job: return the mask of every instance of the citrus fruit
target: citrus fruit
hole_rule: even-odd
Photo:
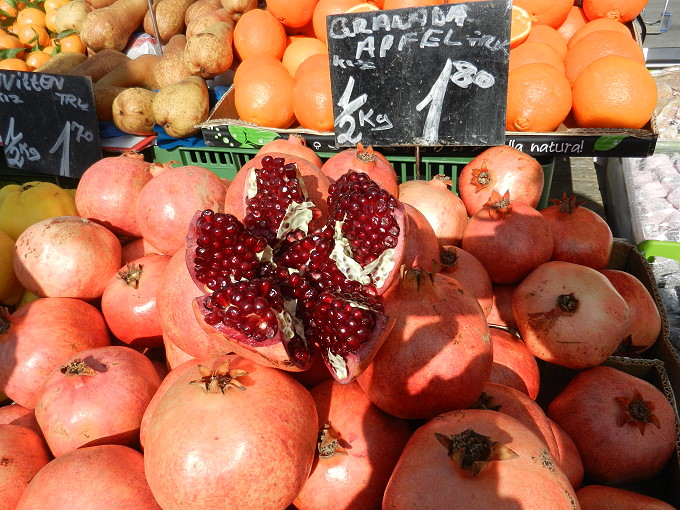
[[[563,60],[554,48],[543,42],[531,42],[527,41],[517,47],[510,50],[509,55],[509,71],[526,64],[531,63],[544,63],[552,65],[564,74],[565,68]]]
[[[314,32],[317,38],[325,43],[327,42],[326,23],[326,16],[336,14],[346,13],[351,8],[364,2],[360,0],[319,0],[314,10],[312,21]]]
[[[315,54],[323,54],[327,55],[328,49],[325,43],[316,38],[308,37],[298,37],[291,42],[287,47],[282,58],[282,63],[293,77],[299,65],[308,57]]]
[[[237,56],[241,60],[253,55],[264,54],[273,56],[280,60],[285,52],[287,42],[285,28],[270,12],[259,9],[253,9],[242,14],[233,31],[233,43]]]
[[[525,42],[539,42],[547,44],[553,48],[558,54],[563,61],[566,56],[567,50],[567,43],[557,30],[547,25],[533,25]]]
[[[301,127],[324,132],[333,131],[333,105],[331,89],[330,66],[319,65],[301,74],[296,81],[293,91],[293,102],[295,115]]]
[[[587,17],[591,20],[602,18],[609,18],[619,22],[624,23],[631,21],[639,15],[648,3],[648,0],[582,0],[582,7]]]
[[[281,24],[288,27],[297,28],[304,26],[311,21],[314,10],[319,0],[267,0],[267,10],[275,16]]]
[[[557,28],[566,18],[573,4],[573,0],[513,0],[512,4],[525,9],[532,17],[533,24],[545,24]]]
[[[589,21],[580,28],[572,35],[567,44],[568,48],[572,46],[585,36],[593,32],[601,30],[607,30],[619,32],[628,36],[632,39],[633,37],[628,28],[622,23],[606,18],[602,18],[593,21]]]
[[[523,9],[517,6],[513,6],[511,16],[510,47],[513,48],[525,41],[529,34],[532,27],[532,17]]]

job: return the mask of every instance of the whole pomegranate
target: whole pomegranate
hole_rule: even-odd
[[[257,154],[276,153],[288,154],[306,159],[311,163],[320,169],[323,163],[314,150],[307,146],[305,138],[300,135],[292,133],[286,138],[278,138],[267,143],[260,148]]]
[[[539,211],[547,220],[555,242],[551,259],[582,264],[597,269],[602,269],[608,266],[613,246],[613,235],[609,226],[605,220],[595,212],[582,206],[583,202],[577,202],[575,194],[568,198],[565,192],[562,198],[550,200],[553,204]]]
[[[101,301],[101,309],[108,326],[115,337],[124,343],[136,348],[149,348],[162,346],[162,337],[163,333],[158,319],[157,306],[157,289],[170,257],[158,254],[152,254],[133,260],[118,270],[118,274],[110,279],[104,291]]]
[[[462,200],[448,188],[454,185],[448,176],[442,174],[434,176],[430,181],[420,180],[412,180],[404,182],[399,185],[399,200],[416,208],[425,216],[435,232],[440,246],[450,245],[459,246],[461,242],[463,231],[468,220],[468,215]]]
[[[75,202],[79,215],[97,222],[103,225],[117,235],[133,237],[140,237],[141,233],[135,214],[136,199],[144,185],[153,177],[150,171],[150,164],[146,162],[141,154],[126,152],[119,156],[103,158],[87,168],[78,182],[75,195]]]
[[[186,361],[195,358],[181,349],[165,335],[163,335],[163,342],[166,359],[166,364],[169,370],[171,370],[180,364]]]
[[[389,510],[463,508],[467,510],[508,509],[520,508],[528,510],[573,510],[578,507],[574,490],[541,439],[517,420],[507,414],[486,410],[467,409],[448,412],[434,418],[416,430],[409,440],[388,482],[381,508]]]
[[[485,150],[473,159],[461,170],[458,180],[458,187],[460,196],[467,210],[468,215],[472,216],[486,204],[495,190],[501,193],[509,191],[514,200],[523,202],[533,207],[537,206],[542,195],[545,178],[543,170],[540,164],[535,158],[509,146],[503,145],[490,148]]]
[[[479,395],[491,372],[493,357],[490,335],[483,311],[474,297],[455,280],[443,275],[413,269],[407,270],[399,284],[384,296],[385,313],[395,319],[395,324],[373,361],[358,378],[359,384],[374,404],[389,414],[407,419],[430,418],[446,411],[465,408],[471,405]]]
[[[441,265],[440,272],[459,281],[462,285],[474,295],[487,318],[493,305],[492,283],[488,272],[484,266],[476,257],[462,249],[451,245],[446,245],[441,248],[440,255]]]
[[[612,487],[604,485],[592,484],[583,487],[578,490],[576,494],[580,505],[583,510],[634,510],[638,509],[651,510],[676,510],[676,507],[660,499],[638,492],[618,487]]]
[[[87,219],[74,216],[63,216],[45,219],[28,227],[19,237],[16,242],[14,256],[14,270],[18,279],[25,289],[40,297],[67,297],[91,300],[101,296],[110,277],[115,274],[120,266],[121,254],[121,244],[113,233],[101,225]]]
[[[489,328],[493,347],[493,365],[489,378],[489,382],[501,384],[514,388],[527,394],[530,398],[535,400],[538,395],[540,384],[540,374],[538,364],[535,357],[529,350],[520,337],[505,329],[493,326]]]
[[[35,418],[35,414],[33,409],[29,409],[16,403],[9,404],[0,406],[0,424],[4,424],[17,425],[31,429],[41,437],[43,437],[42,432]]]
[[[548,418],[557,444],[558,452],[556,459],[568,478],[572,486],[577,490],[582,485],[584,474],[584,468],[578,448],[575,442],[564,429],[553,420]]]
[[[383,312],[380,295],[388,289],[398,274],[403,258],[407,225],[403,205],[363,173],[349,171],[329,188],[328,219],[321,228],[310,230],[310,224],[318,215],[316,206],[304,193],[298,163],[264,155],[261,168],[250,168],[256,187],[249,187],[243,223],[232,215],[207,210],[196,214],[187,237],[187,265],[201,295],[194,302],[195,315],[207,331],[223,335],[239,355],[287,370],[305,370],[311,366],[312,352],[316,344],[333,376],[341,382],[350,382],[369,364],[384,338],[391,322]]]
[[[568,262],[553,261],[540,265],[515,288],[512,301],[513,312],[521,336],[529,349],[536,357],[553,364],[578,370],[599,365],[612,354],[628,334],[630,317],[629,308],[625,301],[603,274],[589,267]]]
[[[34,510],[38,509],[63,510],[72,510],[76,508],[109,508],[119,510],[162,510],[152,495],[145,477],[143,455],[139,452],[123,445],[101,445],[77,449],[67,453],[51,461],[37,473],[24,492],[15,510]]]
[[[295,500],[295,507],[299,510],[372,510],[380,507],[385,487],[395,465],[411,433],[410,426],[406,421],[389,415],[378,409],[368,398],[356,381],[343,385],[331,379],[321,383],[310,390],[316,406],[321,427],[317,447],[317,456],[310,475]]]
[[[317,441],[318,425],[315,404],[308,391],[283,371],[265,367],[240,357],[232,356],[195,362],[193,367],[183,372],[165,391],[148,421],[145,433],[144,463],[147,480],[156,499],[164,510],[194,509],[209,510],[223,506],[225,501],[235,501],[241,510],[284,509],[292,503],[310,473]]]
[[[74,354],[85,349],[107,346],[110,342],[110,336],[104,319],[100,311],[92,305],[81,300],[70,298],[41,298],[27,303],[10,315],[5,310],[5,314],[0,316],[0,390],[13,400],[26,408],[33,409],[42,386],[47,377]]]
[[[517,284],[492,284],[492,306],[487,318],[487,322],[491,325],[506,327],[512,330],[517,330],[517,324],[514,317],[512,307],[512,297]]]
[[[578,373],[548,405],[547,414],[566,431],[576,444],[581,455],[587,479],[594,483],[613,484],[630,483],[649,479],[660,473],[675,450],[675,412],[663,392],[648,382],[611,366],[597,366]]]
[[[143,413],[160,384],[160,379],[151,361],[141,353],[124,346],[108,346],[83,350],[66,360],[60,369],[54,371],[45,381],[35,407],[36,418],[55,457],[80,447],[104,444],[134,445],[138,439],[140,425]]]
[[[553,251],[553,239],[547,222],[537,210],[522,201],[511,200],[508,191],[501,197],[495,190],[486,204],[473,215],[465,226],[461,246],[465,250],[477,258],[486,268],[493,283],[506,284],[517,283],[542,263],[549,261]]]
[[[162,254],[171,255],[184,247],[186,231],[195,212],[208,208],[222,212],[226,192],[226,188],[217,175],[202,167],[190,165],[173,168],[168,165],[154,164],[151,169],[153,177],[139,192],[135,207],[136,217],[142,237]]]
[[[423,269],[431,272],[435,272],[439,270],[441,266],[440,250],[437,237],[432,227],[423,214],[415,208],[407,203],[403,203],[407,219],[407,237],[405,241],[405,250],[403,263],[404,267],[409,268],[413,267]]]

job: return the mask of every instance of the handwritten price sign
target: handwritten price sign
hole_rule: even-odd
[[[488,0],[488,1],[337,15],[327,17],[327,26],[334,108],[336,144],[340,146],[351,146],[361,142],[365,145],[387,146],[394,145],[459,145],[478,146],[503,144],[505,137],[505,119],[511,0]]]
[[[8,167],[70,177],[80,177],[87,168],[102,157],[100,138],[90,78],[11,71],[0,71],[0,137]]]

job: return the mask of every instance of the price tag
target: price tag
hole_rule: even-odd
[[[327,28],[335,122],[335,137],[337,146],[353,146],[360,142],[366,145],[384,146],[415,145],[425,146],[448,145],[481,146],[503,144],[505,139],[505,122],[511,7],[511,0],[489,0],[466,3],[327,16]]]
[[[0,71],[0,140],[3,144],[7,165],[12,168],[70,177],[81,177],[84,171],[102,157],[98,120],[96,115],[91,78],[15,71]]]

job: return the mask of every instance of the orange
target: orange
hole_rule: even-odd
[[[55,10],[49,10],[45,12],[45,27],[49,31],[53,33],[57,32],[57,29],[55,23],[57,12],[56,8]]]
[[[274,15],[279,22],[285,26],[295,28],[302,27],[311,21],[315,7],[319,0],[267,0],[267,10]]]
[[[359,4],[353,7],[346,11],[347,13],[368,12],[377,11],[381,9],[375,4],[367,2],[365,3]]]
[[[283,64],[293,77],[299,65],[308,57],[315,54],[323,54],[327,55],[328,51],[326,44],[318,39],[309,37],[299,37],[294,40],[287,46],[282,59]]]
[[[77,33],[73,33],[69,35],[58,39],[58,45],[62,52],[68,52],[79,53],[86,54],[87,49],[80,37]]]
[[[24,61],[19,58],[8,58],[0,61],[0,70],[4,70],[23,71],[30,72],[31,68],[27,65],[25,61]]]
[[[573,0],[513,0],[513,4],[526,10],[533,18],[534,24],[545,24],[556,28],[565,21],[573,4]]]
[[[621,23],[607,18],[603,18],[592,21],[589,21],[574,33],[567,43],[568,47],[572,46],[586,35],[599,30],[608,30],[622,33],[627,35],[632,39],[633,37],[629,29]]]
[[[547,44],[540,42],[526,42],[510,50],[509,55],[509,71],[526,64],[531,63],[545,63],[553,66],[563,74],[565,71],[565,66],[562,59],[555,49]]]
[[[655,81],[645,66],[628,58],[616,55],[612,55],[598,59],[585,68],[573,85],[573,116],[578,126],[586,128],[623,128],[638,129],[643,127],[650,119],[655,109],[657,98],[657,90]]]
[[[43,51],[33,51],[27,56],[25,62],[33,71],[39,68],[43,65],[50,60],[51,56]]]
[[[36,25],[40,26],[44,28],[46,26],[45,19],[45,12],[39,9],[32,7],[27,7],[19,12],[17,16],[16,23],[18,25]]]
[[[51,56],[59,52],[59,48],[55,45],[52,42],[51,44],[42,48],[42,51]]]
[[[589,21],[585,14],[580,6],[574,5],[570,10],[568,15],[564,22],[557,27],[557,30],[564,39],[567,42],[575,32]]]
[[[13,49],[24,48],[25,46],[18,38],[6,32],[0,32],[0,50],[7,49]],[[17,53],[16,58],[22,58],[25,54],[24,50],[21,52]]]
[[[52,10],[57,10],[71,1],[72,0],[45,0],[43,4],[43,8],[46,12]]]
[[[510,43],[510,48],[514,48],[526,40],[532,28],[532,18],[525,10],[514,5],[512,8],[511,20]]]
[[[384,0],[383,5],[383,9],[387,10],[390,9],[394,9],[414,7],[430,6],[435,5],[440,5],[446,3],[442,0]]]
[[[295,121],[295,116],[293,108],[293,89],[295,81],[282,64],[270,65],[265,64],[252,68],[241,75],[238,86],[234,88],[235,107],[240,118],[244,121],[271,128],[282,129],[290,127]]]
[[[50,37],[48,32],[43,26],[32,24],[18,24],[15,32],[21,42],[28,46],[36,46],[43,47],[50,44]]]
[[[360,0],[319,0],[314,10],[312,21],[314,32],[317,38],[325,43],[327,42],[326,23],[326,16],[336,14],[341,14],[346,12],[351,8],[359,4],[364,3]]]
[[[18,12],[16,8],[5,0],[0,0],[0,10],[4,11],[6,13],[8,17],[16,17],[16,16]],[[0,15],[0,19],[4,18],[2,17],[4,16]]]
[[[294,79],[297,80],[301,74],[315,67],[320,66],[329,66],[329,58],[328,54],[315,54],[305,59],[298,67],[294,76]]]
[[[293,102],[295,115],[301,127],[324,132],[333,131],[334,122],[330,72],[330,65],[315,67],[300,75],[293,90]]]
[[[573,84],[583,70],[592,62],[600,58],[611,55],[618,55],[627,57],[641,64],[645,65],[645,58],[642,50],[635,41],[629,35],[607,30],[591,32],[569,48],[565,62],[565,74],[569,82]]]
[[[240,76],[244,74],[248,70],[254,67],[265,64],[268,65],[282,65],[281,61],[270,55],[254,55],[243,60],[236,68],[233,78],[233,83],[236,87],[240,79]]]
[[[239,59],[243,60],[251,55],[265,54],[273,56],[280,60],[286,48],[286,33],[282,24],[269,12],[259,9],[253,9],[242,14],[233,31],[233,44]]]
[[[547,25],[533,25],[525,42],[539,42],[547,44],[553,48],[564,61],[567,53],[567,44],[566,42],[556,29]]]
[[[582,0],[582,7],[587,17],[591,20],[602,18],[609,18],[624,23],[631,21],[639,15],[648,3],[648,0]]]
[[[507,131],[548,132],[555,131],[566,118],[571,108],[572,100],[572,94],[570,85],[563,74],[550,64],[540,63],[529,63],[512,70],[508,74],[506,125]]]

